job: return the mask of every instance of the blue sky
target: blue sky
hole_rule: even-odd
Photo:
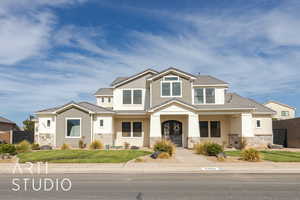
[[[257,1],[231,0],[184,1],[164,0],[140,1],[94,0],[0,0],[0,86],[0,115],[20,123],[29,115],[38,110],[63,104],[72,100],[96,102],[93,94],[99,87],[107,87],[114,77],[130,75],[148,68],[159,70],[172,66],[193,73],[209,74],[231,83],[230,90],[259,101],[276,100],[299,108],[300,67],[300,40],[299,1],[261,0]]]

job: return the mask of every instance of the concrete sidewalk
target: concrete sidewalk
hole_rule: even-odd
[[[155,174],[176,173],[300,173],[300,163],[293,163],[289,162],[285,163],[265,162],[220,162],[209,160],[204,156],[194,154],[192,151],[185,149],[177,149],[174,159],[166,160],[156,160],[148,159],[148,161],[139,163],[131,161],[127,163],[111,164],[102,163],[96,164],[77,163],[71,164],[62,164],[50,163],[48,164],[47,173],[52,174],[84,173],[121,173],[140,174],[145,173],[149,174],[151,173]],[[46,166],[42,165],[34,164],[31,171],[27,170],[30,166],[25,164],[5,163],[0,163],[0,174],[12,174],[16,173],[21,174],[27,174],[32,172],[35,174],[42,173],[46,173]]]
[[[300,173],[300,163],[273,163],[269,162],[253,163],[225,163],[217,162],[219,163],[212,162],[209,164],[198,164],[190,165],[192,164],[174,163],[140,163],[130,162],[126,164],[58,164],[50,163],[49,162],[47,172],[49,174],[88,173],[109,173],[132,174],[148,174],[183,173]],[[18,164],[18,166],[14,163],[0,163],[0,174],[26,174],[31,173],[28,169],[31,166],[24,164]],[[34,164],[32,168],[32,172],[34,174],[38,174],[38,170],[42,174],[46,173],[46,165],[41,165],[39,170],[38,164]]]

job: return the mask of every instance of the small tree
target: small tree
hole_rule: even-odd
[[[34,132],[34,126],[35,122],[33,120],[34,117],[33,116],[29,116],[29,118],[23,121],[24,129],[24,131],[26,131],[33,134]]]

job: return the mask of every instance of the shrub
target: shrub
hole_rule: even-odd
[[[40,150],[39,144],[35,143],[34,143],[31,145],[31,149],[34,150]]]
[[[71,149],[70,145],[69,145],[65,143],[61,146],[61,150],[67,150]]]
[[[134,162],[141,163],[139,162],[144,162],[146,161],[142,158],[136,158]]]
[[[129,149],[130,145],[130,143],[126,142],[124,142],[124,145],[125,149]]]
[[[159,154],[158,157],[160,159],[169,159],[170,157],[169,153],[165,152],[163,152]]]
[[[80,149],[82,149],[86,148],[86,145],[82,139],[80,141],[79,139],[78,145]]]
[[[176,148],[174,144],[171,141],[167,140],[160,140],[155,143],[153,148],[155,152],[157,151],[161,152],[165,152],[169,154],[171,157],[175,152]]]
[[[101,141],[99,140],[95,140],[90,144],[89,148],[92,149],[103,149],[103,145]]]
[[[0,147],[0,154],[4,153],[3,154],[9,153],[7,154],[13,155],[17,154],[16,148],[15,145],[11,144],[1,144]]]
[[[222,146],[216,143],[211,143],[206,147],[207,155],[211,156],[215,156],[220,153],[224,151]]]
[[[260,161],[261,157],[260,152],[253,148],[248,148],[250,149],[245,149],[247,150],[242,151],[241,156],[242,160],[255,162]]]
[[[194,150],[196,154],[198,154],[207,155],[206,146],[207,143],[198,143],[194,145]]]
[[[220,153],[224,151],[222,146],[216,143],[210,142],[205,142],[203,143],[197,143],[194,147],[194,151],[198,154],[206,155],[211,156],[215,156]]]
[[[31,145],[28,141],[24,140],[23,141],[16,145],[16,149],[18,153],[29,152],[31,149]]]

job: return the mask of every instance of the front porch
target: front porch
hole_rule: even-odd
[[[151,114],[150,117],[150,129],[149,133],[150,139],[150,147],[158,140],[165,139],[169,139],[178,146],[186,148],[193,148],[195,143],[207,141],[212,141],[226,146],[235,144],[237,139],[241,137],[249,138],[254,137],[253,128],[253,119],[251,113],[233,112],[218,112],[204,113],[196,112],[190,109],[174,104]]]

